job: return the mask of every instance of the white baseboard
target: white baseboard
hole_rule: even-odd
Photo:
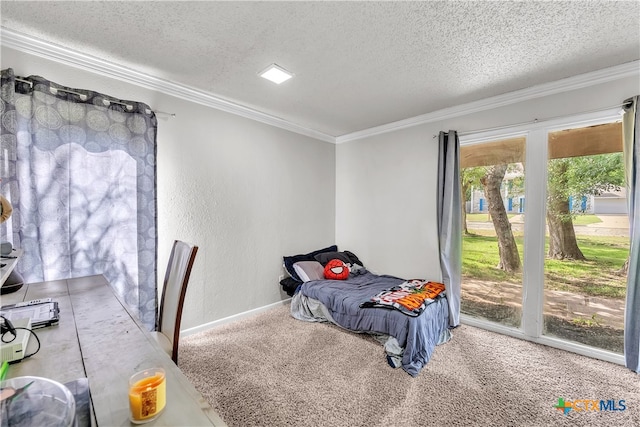
[[[291,297],[274,303],[230,316],[210,322],[191,328],[185,329],[180,331],[180,336],[182,337],[205,331],[211,329],[252,316],[279,306],[288,304],[291,300]]]

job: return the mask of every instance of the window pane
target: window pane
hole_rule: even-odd
[[[524,209],[524,191],[525,173],[524,160],[525,138],[517,138],[461,147],[461,175],[463,202],[462,289],[461,313],[497,322],[509,326],[520,327],[522,312],[522,276]]]
[[[623,354],[623,331],[626,279],[625,263],[629,255],[629,235],[624,173],[621,149],[621,123],[613,123],[602,125],[556,132],[549,134],[549,150],[547,192],[547,220],[544,303],[544,334]]]

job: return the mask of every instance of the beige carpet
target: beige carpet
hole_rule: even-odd
[[[640,376],[621,366],[588,358],[464,325],[456,329],[452,341],[437,347],[430,362],[415,379],[400,369],[393,369],[387,365],[381,345],[366,336],[350,333],[328,324],[315,324],[295,320],[289,314],[287,305],[240,321],[184,338],[181,342],[179,366],[229,426],[467,426],[472,425],[495,426],[640,426]],[[566,415],[554,408],[560,397],[567,401],[612,399],[616,401],[625,400],[626,411],[571,411]]]

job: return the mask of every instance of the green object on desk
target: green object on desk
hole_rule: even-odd
[[[0,369],[0,381],[2,381],[5,379],[9,366],[8,362],[4,360]]]

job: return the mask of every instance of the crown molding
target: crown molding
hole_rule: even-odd
[[[538,85],[473,102],[439,110],[429,113],[343,135],[336,137],[336,144],[352,141],[403,129],[423,124],[457,117],[492,109],[542,97],[574,90],[629,77],[640,76],[640,61],[636,60],[616,66],[574,76],[548,83]]]
[[[591,72],[472,102],[444,109],[335,137],[288,121],[218,97],[211,93],[150,75],[83,53],[2,27],[0,27],[0,44],[13,49],[58,62],[97,74],[127,82],[139,86],[266,124],[323,141],[337,144],[361,139],[428,123],[462,116],[505,106],[533,99],[578,89],[629,77],[640,76],[640,61],[635,61]]]
[[[211,93],[146,74],[96,57],[8,29],[0,26],[0,44],[10,48],[97,74],[122,81],[216,109],[299,134],[335,144],[335,137],[288,121],[218,97]]]

